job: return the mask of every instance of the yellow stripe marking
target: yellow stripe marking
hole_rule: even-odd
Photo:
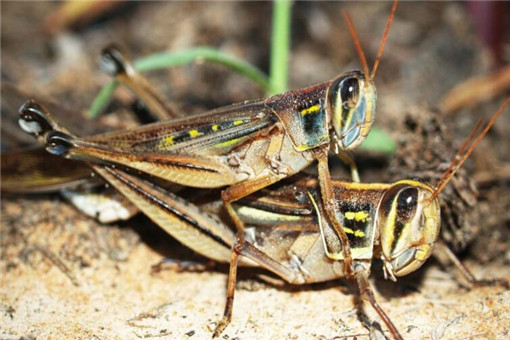
[[[237,120],[233,122],[233,125],[236,126],[242,125],[244,122],[243,120]]]
[[[320,104],[317,104],[302,110],[299,112],[303,115],[312,114],[314,114],[320,111]]]
[[[297,147],[297,149],[298,152],[304,151],[309,149],[310,148],[309,145],[305,144],[303,144]]]
[[[217,126],[216,124],[212,126],[212,131],[215,132],[217,131],[219,127],[218,128],[218,124]]]
[[[204,134],[195,129],[193,129],[188,132],[191,138],[194,138],[202,135]]]
[[[395,239],[395,232],[397,217],[397,212],[396,214],[397,206],[397,201],[395,198],[392,203],[390,211],[386,220],[385,224],[382,228],[382,245],[383,249],[390,249]]]
[[[357,230],[354,232],[354,236],[359,237],[365,237],[366,235],[363,231],[359,230]]]
[[[230,140],[216,144],[215,147],[217,148],[221,148],[228,147],[234,145],[240,141],[242,139],[240,138],[236,138],[231,140]]]
[[[270,212],[250,207],[240,207],[237,211],[239,215],[246,216],[250,218],[266,222],[273,222],[282,221],[295,222],[300,221],[301,217],[294,215],[287,215]]]
[[[363,231],[359,230],[353,231],[352,229],[345,227],[343,227],[343,228],[347,235],[348,234],[354,235],[356,237],[365,237],[366,234]]]
[[[354,220],[358,222],[363,222],[365,223],[369,218],[370,217],[368,213],[365,211],[353,212],[349,211],[344,214],[344,215],[347,220]]]
[[[161,150],[161,149],[165,149],[173,145],[174,143],[174,137],[171,135],[160,140],[160,141],[158,144],[157,148]]]

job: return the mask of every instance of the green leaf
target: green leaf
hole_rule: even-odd
[[[378,152],[388,154],[394,154],[396,150],[396,144],[389,135],[389,134],[382,130],[377,128],[373,127],[367,137],[365,141],[360,145],[360,149],[373,152]]]

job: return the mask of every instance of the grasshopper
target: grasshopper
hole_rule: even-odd
[[[217,261],[230,263],[226,305],[224,317],[218,324],[213,336],[218,336],[231,321],[238,265],[255,265],[265,268],[291,284],[302,284],[332,280],[347,275],[343,263],[346,259],[343,247],[325,210],[319,182],[313,178],[295,178],[292,185],[257,192],[235,203],[233,208],[246,226],[242,243],[227,222],[219,220],[216,216],[206,213],[207,207],[194,205],[169,191],[138,176],[108,165],[96,165],[89,165],[140,210],[166,231],[187,246],[201,254]],[[375,183],[351,183],[332,180],[333,195],[340,208],[340,220],[352,246],[352,252],[354,275],[362,298],[370,303],[395,339],[403,339],[389,317],[376,301],[368,279],[372,258],[382,259],[385,277],[393,280],[417,270],[431,255],[439,234],[441,217],[440,212],[439,195],[510,102],[509,97],[479,135],[480,124],[472,131],[435,188],[418,180],[402,180],[391,184]],[[471,283],[478,284],[508,283],[504,281],[478,281],[465,269],[451,251],[446,252]],[[45,112],[47,128],[52,128],[55,124]],[[45,138],[39,137],[40,142],[45,142]]]
[[[262,100],[250,101],[221,108],[195,116],[147,125],[134,129],[83,138],[79,138],[65,132],[63,128],[48,122],[35,102],[25,105],[20,121],[22,129],[44,139],[50,153],[68,158],[132,168],[176,184],[200,188],[215,188],[226,187],[221,194],[222,200],[238,231],[241,243],[245,235],[243,222],[232,207],[232,203],[250,194],[301,171],[317,160],[318,176],[326,213],[342,243],[345,256],[346,273],[351,273],[352,258],[348,238],[337,218],[339,212],[334,200],[328,163],[328,150],[336,154],[343,154],[359,145],[368,134],[374,119],[376,100],[374,78],[397,6],[395,1],[388,21],[374,66],[370,74],[350,17],[344,13],[365,71],[353,71],[345,73],[330,81],[299,90],[281,94]],[[117,76],[129,74],[131,70],[117,54],[106,51],[102,58],[104,66]],[[144,92],[141,97],[146,98],[151,96],[151,90]],[[147,104],[161,102],[155,99],[146,100]]]

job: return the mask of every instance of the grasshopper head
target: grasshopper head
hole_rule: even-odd
[[[510,97],[508,97],[497,112],[493,116],[483,129],[481,122],[475,126],[453,159],[441,178],[435,189],[419,181],[407,180],[400,181],[393,184],[383,197],[378,208],[377,223],[380,233],[381,256],[384,262],[385,274],[394,280],[396,276],[403,276],[419,268],[431,254],[433,246],[437,239],[440,228],[440,205],[438,196],[464,163],[492,126],[510,103]]]
[[[329,110],[332,122],[334,133],[334,138],[338,146],[342,150],[348,150],[356,147],[363,142],[370,130],[374,119],[377,96],[375,86],[372,80],[366,78],[362,72],[356,70],[344,74],[332,81],[327,93],[327,106]]]
[[[396,276],[404,276],[418,269],[432,253],[433,246],[438,237],[440,228],[440,205],[437,197],[430,201],[434,189],[420,181],[404,180],[395,183],[386,193],[380,203],[378,214],[378,224],[380,232],[380,240],[385,270],[385,274],[394,280]]]

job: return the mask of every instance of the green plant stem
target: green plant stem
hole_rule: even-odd
[[[217,63],[225,66],[249,78],[258,84],[266,91],[270,91],[270,82],[267,76],[257,68],[250,64],[240,59],[228,55],[218,50],[206,47],[198,47],[187,50],[174,52],[164,52],[155,54],[138,60],[134,62],[134,66],[138,71],[143,72],[177,66],[199,61],[208,61]],[[88,113],[90,117],[95,117],[99,114],[106,103],[112,95],[118,85],[115,80],[103,88],[93,102]]]
[[[250,64],[240,59],[228,55],[218,50],[207,47],[197,47],[188,50],[173,52],[164,52],[155,54],[138,60],[134,62],[135,67],[138,71],[143,72],[177,66],[187,64],[194,62],[205,61],[214,62],[224,66],[246,76],[251,79],[262,87],[267,90],[270,85],[267,76],[257,68]]]
[[[102,88],[98,95],[94,99],[89,109],[89,118],[93,118],[97,117],[102,110],[108,100],[110,99],[118,85],[118,81],[114,80]]]
[[[288,85],[288,69],[290,42],[290,34],[291,12],[292,2],[289,0],[275,0],[273,6],[273,14],[271,48],[270,71],[270,91],[267,93],[270,95],[287,91]]]

